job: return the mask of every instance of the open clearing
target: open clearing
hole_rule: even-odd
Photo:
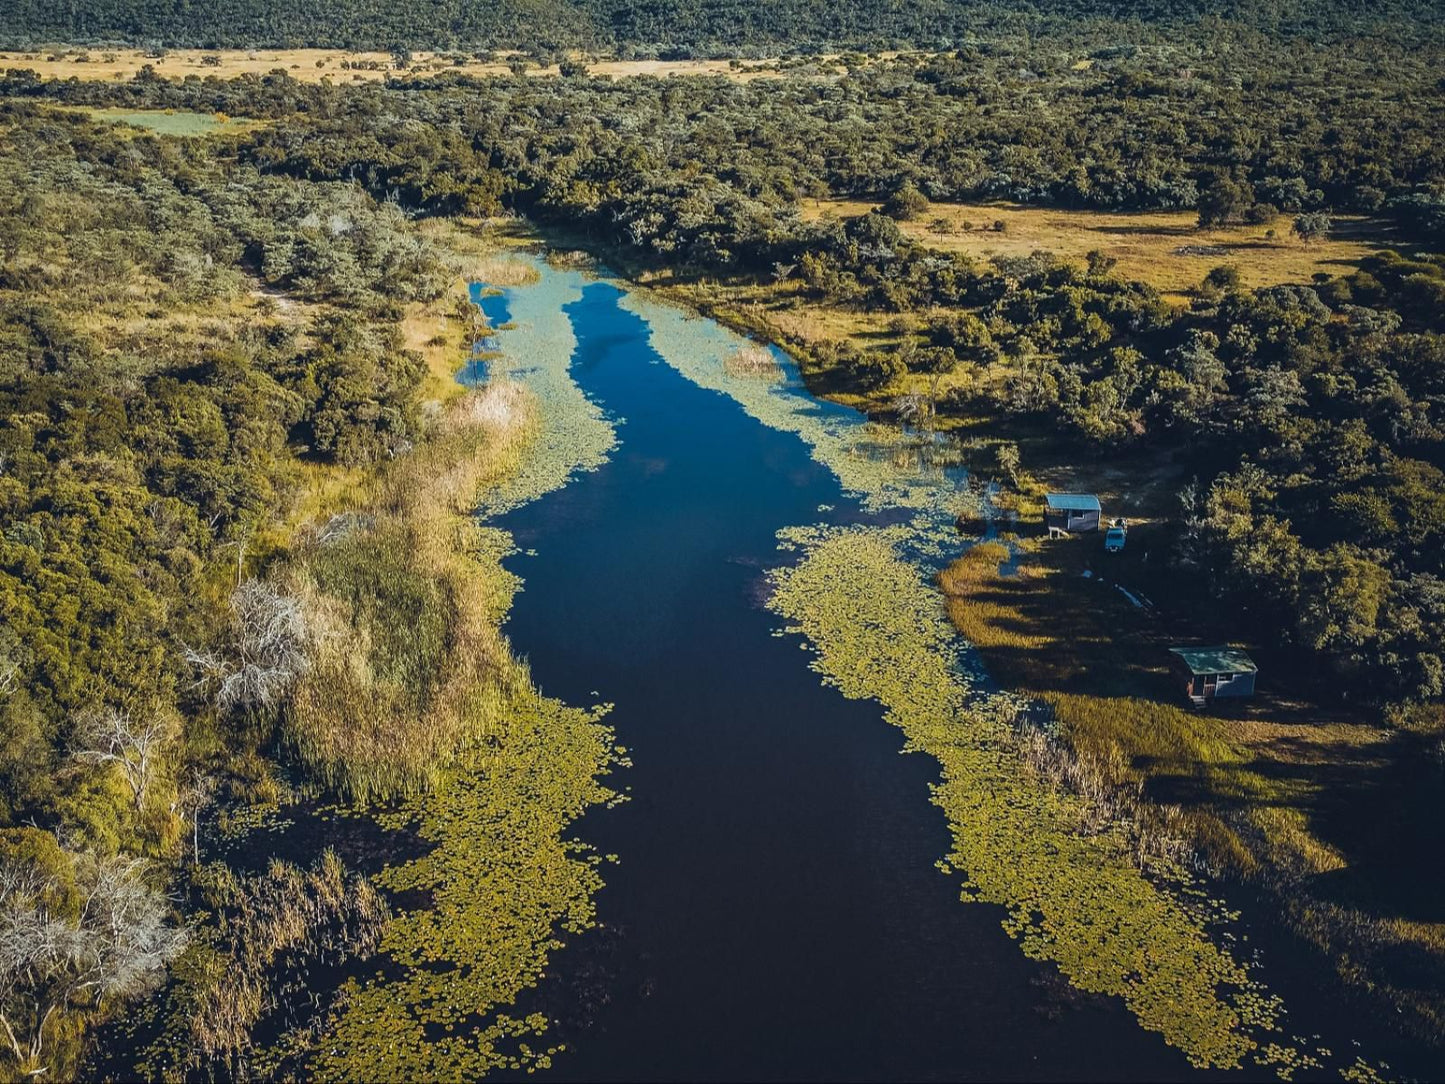
[[[1292,283],[1308,284],[1315,275],[1337,276],[1350,273],[1370,254],[1390,246],[1393,237],[1386,223],[1358,216],[1340,216],[1329,239],[1307,243],[1292,235],[1289,215],[1263,225],[1199,230],[1194,212],[1111,213],[1024,207],[1005,203],[939,204],[917,219],[899,224],[908,236],[931,248],[965,253],[982,261],[1024,257],[1043,250],[1082,266],[1089,252],[1097,249],[1116,259],[1113,275],[1150,284],[1172,303],[1187,306],[1210,270],[1225,264],[1237,268],[1246,288]],[[845,342],[864,350],[903,346],[909,340],[922,345],[921,330],[941,309],[898,315],[875,309],[845,307],[813,299],[799,282],[690,280],[659,272],[641,278],[675,300],[788,347],[821,382],[818,388],[832,399],[865,409],[881,409],[901,392],[931,392],[944,395],[978,381],[1000,381],[1008,375],[1007,365],[995,365],[981,372],[959,371],[936,380],[916,373],[901,378],[873,396],[830,385],[813,355],[820,344]],[[803,200],[799,208],[804,219],[844,218],[867,213],[878,205],[863,200]],[[978,420],[949,416],[942,421],[947,428],[973,428]]]
[[[1195,212],[1097,212],[1024,207],[1008,203],[938,204],[914,221],[899,223],[905,234],[922,244],[979,258],[1020,257],[1042,250],[1081,264],[1089,251],[1098,250],[1118,261],[1115,271],[1122,278],[1146,282],[1177,302],[1184,300],[1212,268],[1227,264],[1238,268],[1244,285],[1253,288],[1284,283],[1308,283],[1314,274],[1338,275],[1352,270],[1363,257],[1390,244],[1387,226],[1358,216],[1338,216],[1330,238],[1306,244],[1291,234],[1291,217],[1283,215],[1265,225],[1199,230]],[[876,208],[876,204],[846,200],[808,200],[801,207],[804,218],[851,217]]]
[[[451,73],[485,77],[510,75],[506,54],[484,63],[469,54],[416,51],[405,73],[397,69],[391,53],[326,49],[205,50],[177,48],[155,56],[149,50],[60,47],[22,52],[0,52],[0,67],[29,68],[45,79],[120,80],[132,78],[148,65],[161,77],[213,76],[224,79],[247,75],[263,75],[281,68],[297,81],[378,81],[391,76]],[[589,74],[613,77],[723,76],[737,81],[800,74],[830,77],[841,71],[825,56],[797,70],[780,70],[778,61],[688,60],[609,60],[585,61]],[[528,76],[557,76],[558,65],[542,67],[529,64]]]
[[[164,135],[170,135],[190,138],[225,133],[235,133],[259,126],[257,121],[240,118],[233,118],[226,115],[170,110],[136,111],[116,108],[76,109],[96,120],[123,124]]]

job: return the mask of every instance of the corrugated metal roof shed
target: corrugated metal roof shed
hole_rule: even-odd
[[[1170,648],[1171,652],[1179,656],[1189,668],[1191,673],[1200,675],[1255,672],[1259,669],[1248,654],[1240,649],[1226,646],[1193,648]]]
[[[1096,512],[1100,511],[1100,502],[1096,496],[1089,494],[1071,494],[1049,493],[1045,497],[1047,507],[1054,510],[1063,511],[1089,511]]]

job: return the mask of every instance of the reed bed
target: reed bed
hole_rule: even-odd
[[[497,624],[515,588],[498,566],[498,575],[479,575],[477,555],[507,545],[498,533],[482,526],[470,515],[483,489],[514,471],[536,428],[535,410],[525,388],[503,381],[459,397],[442,415],[436,434],[385,473],[373,516],[339,537],[309,546],[287,572],[290,589],[303,600],[319,633],[311,667],[293,688],[284,721],[285,741],[323,787],[356,801],[380,800],[428,788],[465,741],[485,734],[496,721],[477,692],[510,671],[510,658]]]

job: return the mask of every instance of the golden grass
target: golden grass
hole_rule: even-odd
[[[406,72],[397,71],[390,53],[316,48],[238,50],[175,49],[160,56],[148,56],[145,50],[55,46],[44,49],[0,53],[0,67],[32,68],[44,79],[121,80],[133,78],[145,65],[166,78],[182,78],[192,75],[230,79],[245,75],[264,75],[280,68],[297,81],[316,83],[328,78],[335,82],[379,81],[390,76],[454,73],[480,77],[506,76],[511,73],[505,58],[482,63],[467,53],[464,63],[456,64],[451,54],[417,50]],[[591,60],[582,59],[591,74],[613,78],[695,76],[720,76],[739,82],[785,75],[765,61],[746,61],[735,65],[727,59],[693,60]],[[527,68],[528,76],[555,77],[560,73],[557,65]],[[824,57],[819,74],[835,74]],[[342,68],[343,60],[354,67]]]
[[[522,219],[513,217],[483,218],[458,216],[428,218],[416,224],[418,232],[435,244],[446,249],[463,278],[503,286],[529,285],[537,280],[537,273],[533,265],[515,256],[516,250],[534,248],[537,244],[537,237]]]
[[[1285,215],[1266,225],[1199,230],[1194,212],[1096,212],[1027,207],[1009,203],[937,204],[915,221],[900,223],[906,235],[928,246],[980,258],[1024,256],[1043,249],[1081,265],[1090,250],[1098,250],[1117,260],[1116,275],[1150,284],[1176,301],[1184,299],[1213,268],[1227,263],[1238,268],[1244,285],[1250,288],[1286,283],[1308,283],[1316,272],[1336,276],[1350,271],[1367,255],[1385,246],[1384,229],[1359,216],[1338,216],[1332,237],[1308,244],[1291,235],[1291,219]],[[876,204],[847,200],[807,200],[800,207],[805,219],[854,216],[874,209]],[[942,233],[931,226],[936,218],[948,226]],[[1002,233],[990,228],[996,221],[1006,224]]]
[[[517,220],[456,219],[430,219],[420,225],[418,231],[447,252],[458,274],[446,291],[434,300],[413,302],[405,308],[400,325],[405,347],[422,355],[428,371],[421,393],[422,399],[447,404],[465,391],[455,378],[466,363],[472,345],[485,328],[480,311],[470,303],[470,283],[481,282],[493,286],[523,286],[537,281],[536,267],[512,254],[511,249],[528,241]]]
[[[472,516],[483,488],[514,472],[538,425],[535,403],[520,385],[495,382],[453,401],[434,435],[382,474],[374,499],[362,509],[368,519],[341,540],[303,549],[288,571],[291,590],[304,601],[315,625],[322,629],[312,667],[292,691],[286,715],[287,739],[313,776],[352,799],[388,798],[430,787],[460,748],[490,724],[475,697],[510,661],[497,625],[511,597],[511,578],[481,575],[474,555],[502,544]]]
[[[428,369],[420,394],[423,400],[445,403],[461,395],[465,388],[456,381],[456,374],[463,367],[472,337],[470,328],[456,317],[456,301],[465,295],[465,284],[461,282],[434,301],[414,302],[405,308],[400,325],[404,347],[421,355]]]

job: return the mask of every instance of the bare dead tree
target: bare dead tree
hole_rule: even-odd
[[[85,712],[78,718],[72,738],[72,757],[80,762],[101,765],[113,764],[120,770],[131,790],[136,810],[143,809],[158,761],[179,732],[175,716],[165,711],[152,711],[137,717],[126,711],[108,706]]]
[[[28,1075],[36,1071],[43,1051],[45,1028],[60,1005],[60,999],[46,990],[53,975],[72,968],[83,954],[78,930],[52,913],[49,900],[58,895],[57,879],[25,864],[7,862],[0,866],[0,1024],[19,1068]]]
[[[86,968],[76,992],[92,992],[98,1005],[106,998],[135,996],[151,989],[162,971],[189,941],[186,930],[167,925],[168,901],[145,882],[146,860],[122,856],[100,857],[84,854],[76,856],[77,880],[85,892],[78,927],[87,940]]]
[[[84,1000],[99,1008],[111,998],[129,998],[150,990],[189,940],[185,930],[167,924],[168,904],[144,879],[146,864],[140,859],[71,855],[56,849],[47,863],[12,854],[0,861],[0,1028],[21,1073],[31,1077],[45,1072],[43,1061],[47,1029],[54,1017]]]
[[[183,820],[187,819],[191,820],[193,843],[193,864],[199,868],[199,829],[203,810],[214,802],[217,783],[215,777],[194,767],[189,773],[185,785],[177,799],[176,808]]]
[[[916,393],[910,393],[897,397],[892,405],[900,420],[906,424],[920,426],[927,423],[931,415],[931,404],[927,396]]]
[[[253,579],[244,582],[231,594],[232,636],[227,650],[221,652],[186,649],[187,660],[200,669],[207,678],[217,683],[216,701],[221,710],[268,709],[278,705],[291,684],[309,665],[307,647],[311,638],[306,617],[299,601],[264,581]]]
[[[24,650],[9,630],[0,629],[0,698],[7,697],[18,688]]]

